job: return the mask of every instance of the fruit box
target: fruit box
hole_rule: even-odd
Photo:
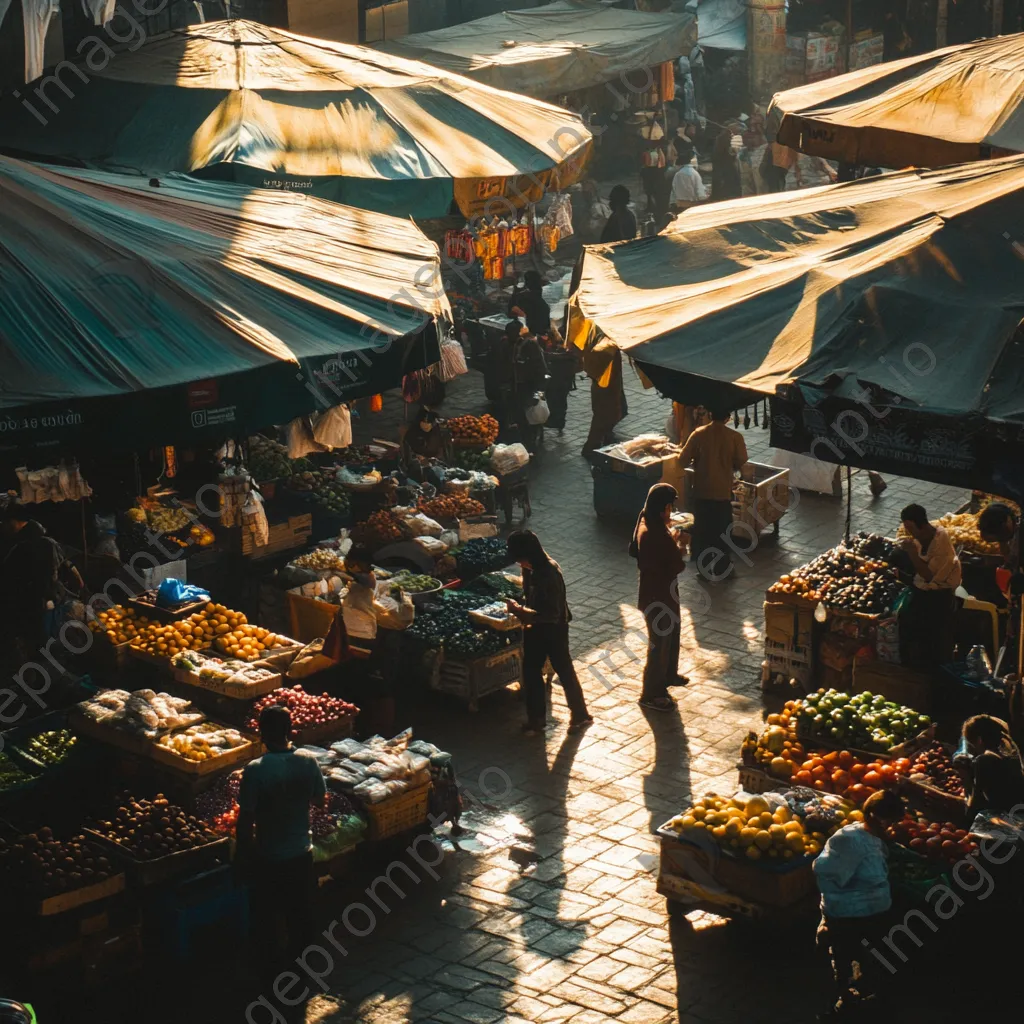
[[[39,916],[53,916],[120,893],[126,888],[126,875],[121,872],[99,882],[44,898],[37,904],[37,912]]]
[[[173,670],[173,677],[177,682],[235,699],[242,700],[254,699],[280,688],[283,684],[282,675],[278,673],[254,684],[235,684],[228,681],[205,678],[176,666]]]
[[[149,590],[130,598],[128,602],[137,612],[149,618],[158,620],[163,623],[169,623],[188,616],[203,609],[209,603],[209,599],[197,600],[183,603],[173,607],[166,607],[157,605],[156,601],[158,590]]]
[[[158,763],[190,775],[206,775],[248,761],[260,754],[260,745],[249,740],[244,745],[236,747],[217,757],[202,761],[191,761],[156,741],[150,745],[149,756]]]
[[[858,657],[854,660],[853,683],[853,692],[857,693],[866,691],[883,696],[888,700],[911,708],[919,712],[926,713],[932,708],[932,683],[928,675],[897,664]]]
[[[97,845],[114,854],[120,863],[125,865],[133,883],[145,886],[159,883],[185,873],[194,874],[217,863],[230,860],[231,838],[210,833],[211,841],[199,847],[178,851],[161,857],[142,860],[137,858],[124,846],[91,829],[83,829],[84,833]]]
[[[813,858],[805,857],[776,862],[752,861],[725,855],[717,847],[708,848],[659,829],[661,840],[660,872],[692,879],[704,887],[715,883],[732,894],[759,904],[774,907],[790,906],[814,890]]]

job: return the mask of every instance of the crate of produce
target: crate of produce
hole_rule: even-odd
[[[175,681],[184,685],[191,686],[237,700],[254,699],[280,688],[283,684],[283,676],[278,671],[254,683],[240,683],[225,679],[210,678],[181,667],[174,667],[172,671]]]
[[[403,793],[384,801],[364,804],[369,823],[366,838],[370,840],[380,840],[388,838],[424,824],[427,820],[431,784],[429,780],[409,788]]]
[[[431,687],[440,692],[447,693],[466,701],[471,712],[477,710],[479,700],[489,694],[505,688],[515,682],[521,682],[522,672],[522,645],[513,645],[498,653],[480,658],[466,659],[445,655],[438,663],[437,670],[431,680]]]
[[[744,860],[728,856],[715,849],[705,847],[659,830],[661,841],[660,873],[691,879],[701,886],[717,888],[753,903],[777,908],[791,906],[814,891],[813,858],[805,857],[774,863]]]
[[[740,787],[745,791],[752,794],[759,794],[777,789],[781,786],[790,785],[789,781],[778,778],[754,766],[741,763],[737,765]]]
[[[642,462],[636,462],[613,453],[613,449],[620,446],[616,444],[594,450],[592,457],[592,466],[601,468],[609,472],[653,483],[661,479],[664,471],[663,464],[667,459],[652,459]],[[667,457],[674,459],[675,455]]]
[[[77,735],[87,737],[134,754],[145,754],[152,740],[141,732],[136,732],[110,727],[91,718],[72,707],[68,712],[68,721],[70,729]]]
[[[220,863],[226,863],[230,860],[231,838],[210,833],[210,840],[202,845],[191,849],[177,851],[161,857],[142,859],[136,856],[122,844],[88,828],[86,833],[91,840],[119,859],[133,883],[144,886],[154,885],[185,874],[194,874]]]
[[[54,916],[117,895],[126,889],[126,874],[122,871],[96,883],[43,898],[36,904],[38,916]]]
[[[248,557],[261,558],[294,548],[305,546],[312,535],[313,529],[312,514],[308,513],[289,517],[286,521],[270,525],[268,544],[261,546],[256,546],[251,531],[243,530],[241,537],[242,554]]]
[[[208,757],[202,760],[191,759],[160,740],[152,742],[147,755],[156,762],[189,775],[197,776],[206,775],[239,765],[259,756],[262,747],[260,743],[246,737],[243,743],[233,747],[214,757]],[[195,734],[201,737],[205,735],[213,735],[226,728],[211,722],[204,722],[184,730],[179,730],[161,739],[172,741],[176,735]]]
[[[917,779],[901,776],[897,784],[898,791],[911,805],[930,815],[932,818],[957,822],[964,822],[967,812],[967,803],[964,797],[949,793],[927,782]]]
[[[293,731],[292,741],[296,746],[326,746],[332,743],[352,736],[354,730],[355,716],[349,715],[320,724]]]

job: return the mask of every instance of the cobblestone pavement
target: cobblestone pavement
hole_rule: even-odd
[[[742,737],[761,717],[762,604],[764,590],[778,575],[838,541],[844,532],[845,502],[806,494],[783,521],[780,539],[761,544],[730,581],[712,589],[685,578],[682,665],[693,681],[678,694],[678,713],[646,714],[636,705],[644,646],[642,618],[634,606],[637,572],[626,552],[628,526],[600,522],[593,513],[589,467],[579,454],[589,421],[589,393],[585,386],[570,398],[569,425],[562,435],[551,431],[533,468],[531,525],[565,571],[573,614],[572,641],[578,668],[596,724],[581,737],[566,736],[567,710],[556,684],[547,741],[520,737],[522,715],[515,693],[494,696],[473,716],[455,704],[432,702],[409,711],[418,733],[453,751],[466,790],[483,800],[467,816],[467,849],[449,852],[439,876],[416,885],[399,875],[404,899],[383,887],[389,913],[362,897],[375,913],[377,927],[364,939],[353,939],[338,970],[326,981],[332,994],[315,997],[306,1008],[308,1023],[429,1021],[452,1024],[524,1021],[638,1024],[767,1020],[781,1015],[804,1020],[824,1000],[824,966],[813,959],[813,919],[754,926],[697,910],[670,922],[655,888],[657,842],[651,830],[685,806],[692,793],[735,788],[735,766]],[[865,473],[853,474],[853,528],[893,531],[900,507],[914,499],[938,514],[961,503],[962,491],[895,479],[881,498],[871,497]],[[629,381],[630,416],[619,427],[620,437],[663,428],[669,404]],[[451,388],[446,412],[481,411],[479,378],[473,373]],[[768,458],[767,430],[752,427],[746,433],[752,459]],[[752,967],[782,984],[749,984]],[[359,426],[390,437],[381,420]]]

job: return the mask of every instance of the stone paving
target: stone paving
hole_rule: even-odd
[[[569,425],[563,434],[549,431],[533,469],[531,526],[562,565],[575,618],[571,629],[574,655],[596,724],[581,737],[566,736],[567,711],[556,683],[547,741],[519,736],[522,713],[514,691],[484,702],[477,716],[436,699],[408,711],[418,734],[454,752],[463,783],[478,804],[467,816],[469,849],[449,851],[438,878],[403,885],[406,899],[385,890],[391,905],[367,938],[352,940],[342,966],[328,979],[330,994],[313,998],[305,1010],[308,1023],[430,1021],[452,1024],[528,1021],[586,1023],[614,1020],[626,1024],[766,1020],[783,1013],[805,1020],[824,999],[825,968],[813,956],[813,920],[754,927],[699,910],[670,921],[654,887],[658,844],[651,830],[685,806],[692,793],[733,788],[740,741],[763,714],[759,681],[763,592],[778,575],[838,541],[844,532],[845,502],[806,494],[782,523],[780,540],[763,542],[729,582],[710,588],[685,575],[682,666],[693,682],[678,694],[678,713],[646,713],[636,705],[644,647],[641,616],[634,606],[637,572],[626,552],[628,526],[600,522],[593,513],[589,467],[579,454],[590,418],[586,385],[570,398]],[[901,506],[914,499],[938,515],[963,501],[962,491],[895,479],[880,499],[871,496],[865,474],[853,474],[853,528],[892,531]],[[618,428],[622,438],[662,428],[669,406],[653,392],[644,393],[630,373],[630,415]],[[451,387],[446,412],[481,411],[480,379],[473,373]],[[751,989],[749,971],[754,968],[783,977],[799,972],[801,985]],[[768,459],[767,430],[752,427],[745,432],[752,459]],[[395,410],[386,408],[380,419],[358,425],[382,437]]]

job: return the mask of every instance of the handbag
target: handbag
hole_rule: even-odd
[[[525,409],[525,417],[528,423],[533,426],[543,426],[548,420],[550,416],[550,410],[545,397],[542,394],[537,396],[537,401]]]

